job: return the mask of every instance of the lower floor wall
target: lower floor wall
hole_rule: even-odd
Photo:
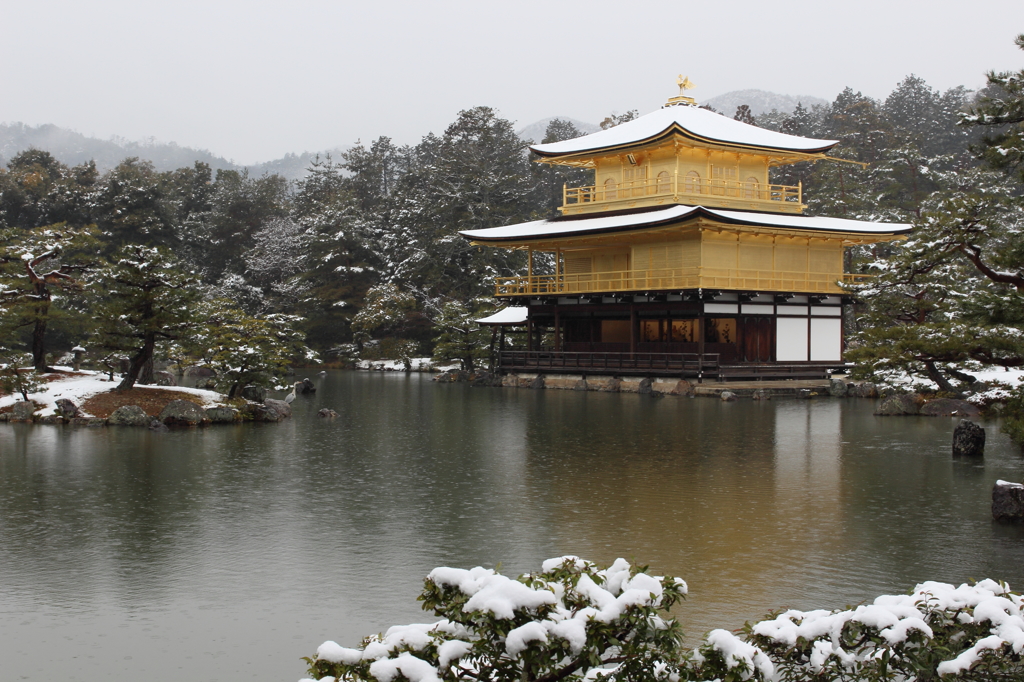
[[[746,363],[840,362],[843,354],[843,305],[837,296],[822,302],[806,295],[791,296],[782,303],[776,303],[771,296],[760,295],[741,301],[734,295],[725,294],[710,302],[637,302],[614,305],[583,305],[566,302],[529,305],[526,349],[571,353],[615,353],[716,354],[723,364]]]

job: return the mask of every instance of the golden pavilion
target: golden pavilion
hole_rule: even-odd
[[[802,187],[771,184],[770,168],[801,162],[823,160],[838,141],[805,138],[759,128],[698,107],[683,91],[692,84],[680,78],[680,95],[653,113],[583,137],[530,147],[543,163],[593,169],[592,185],[563,188],[563,203],[556,218],[460,233],[476,245],[527,251],[529,267],[526,276],[498,277],[494,294],[511,305],[481,324],[527,326],[526,347],[498,352],[497,363],[501,370],[715,378],[822,377],[843,364],[843,312],[850,299],[842,286],[855,277],[844,273],[845,247],[897,239],[911,230],[910,226],[804,215]]]

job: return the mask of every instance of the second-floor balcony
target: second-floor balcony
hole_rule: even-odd
[[[867,275],[802,272],[695,267],[570,274],[497,277],[495,281],[495,295],[500,297],[519,296],[560,296],[583,294],[609,294],[613,293],[705,289],[745,290],[751,291],[843,294],[844,286],[864,281]]]
[[[772,212],[801,213],[804,207],[802,200],[802,185],[792,186],[732,180],[703,178],[663,173],[656,177],[578,187],[563,187],[563,213],[568,214],[641,206],[675,203],[713,207],[762,210]]]

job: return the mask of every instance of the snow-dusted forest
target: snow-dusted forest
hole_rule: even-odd
[[[320,355],[326,360],[358,354],[395,358],[430,354],[467,363],[483,353],[471,320],[497,307],[489,282],[492,276],[522,273],[526,260],[517,252],[473,247],[457,232],[553,216],[565,183],[586,184],[586,171],[533,164],[526,143],[494,109],[479,107],[461,112],[441,135],[429,134],[415,146],[397,146],[386,137],[355,145],[337,158],[317,158],[301,180],[211,168],[204,163],[159,173],[150,163],[129,158],[102,175],[91,162],[69,167],[38,149],[18,153],[0,172],[0,339],[9,353],[29,352],[37,369],[78,344],[143,365],[150,356],[187,355],[211,361],[240,333],[259,354],[275,353],[264,370]],[[753,116],[746,105],[722,114],[768,128],[811,137],[841,140],[834,154],[868,164],[865,168],[843,163],[798,164],[779,169],[771,182],[803,185],[809,214],[914,223],[917,231],[909,241],[850,252],[848,271],[879,275],[852,293],[861,302],[848,322],[849,358],[860,362],[859,375],[881,381],[915,376],[944,392],[972,392],[972,368],[1024,365],[1022,288],[1024,153],[1024,72],[990,75],[988,87],[978,93],[957,87],[941,93],[911,74],[881,101],[846,88],[829,104]],[[567,139],[581,134],[570,122],[553,120],[542,142]],[[606,118],[604,127],[629,119],[628,114]]]

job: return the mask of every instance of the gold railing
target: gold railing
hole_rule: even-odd
[[[848,274],[747,270],[706,268],[671,268],[644,270],[633,270],[575,274],[496,277],[495,296],[519,296],[678,290],[705,288],[772,292],[843,293],[844,289],[837,283],[841,280],[845,284],[859,282],[866,276]]]
[[[571,188],[563,185],[563,205],[594,203],[626,200],[642,197],[671,196],[669,195],[692,197],[698,201],[703,197],[724,197],[743,200],[802,203],[802,185],[791,186],[717,179],[681,177],[676,174],[669,177],[640,179],[618,183],[614,188],[606,185],[597,185]]]

